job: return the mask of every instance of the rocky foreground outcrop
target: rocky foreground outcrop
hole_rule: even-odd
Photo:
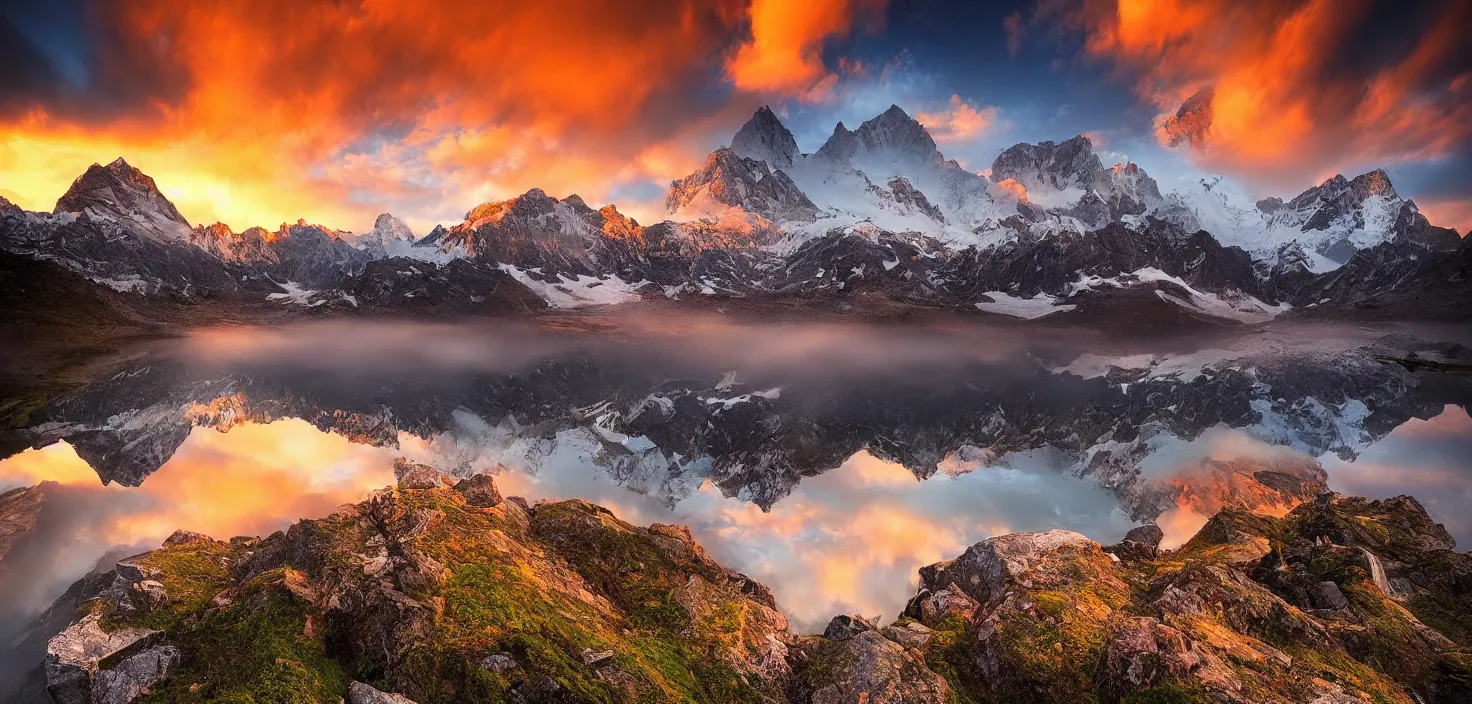
[[[1324,494],[1278,519],[1230,509],[1219,514],[1179,551],[1159,551],[1160,530],[1145,526],[1107,548],[1069,531],[1005,535],[977,543],[956,559],[922,568],[919,591],[899,618],[884,626],[858,615],[837,615],[820,637],[794,634],[765,586],[715,563],[682,526],[630,526],[602,508],[579,500],[528,504],[515,496],[503,499],[488,476],[456,484],[406,463],[398,486],[271,536],[221,541],[185,531],[78,588],[92,590],[69,625],[51,639],[45,667],[53,700],[63,702],[201,701],[404,702],[810,702],[822,704],[926,704],[948,702],[1463,702],[1472,696],[1472,559],[1409,497],[1374,501]]]

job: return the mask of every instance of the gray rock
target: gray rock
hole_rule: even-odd
[[[1311,601],[1316,609],[1340,609],[1348,606],[1348,601],[1334,581],[1324,581],[1313,586],[1310,590]]]
[[[170,598],[163,584],[155,580],[147,579],[133,585],[130,596],[135,607],[143,611],[152,611],[168,603]]]
[[[519,665],[513,657],[506,653],[496,653],[485,657],[480,661],[479,665],[484,669],[495,672],[504,672],[518,667]]]
[[[597,652],[590,649],[584,649],[581,654],[581,658],[585,665],[593,665],[612,658],[615,653],[613,650],[608,650]]]
[[[950,701],[951,691],[944,678],[928,669],[918,655],[872,631],[864,631],[821,653],[808,674],[815,679],[811,703],[816,704],[939,704]]]
[[[838,615],[831,620],[824,632],[824,637],[830,640],[839,641],[847,640],[861,633],[876,630],[873,623],[861,616],[855,615]]]
[[[171,546],[195,542],[218,542],[209,536],[194,531],[182,530],[176,530],[163,543],[164,546]]]
[[[952,584],[984,606],[1001,598],[1010,579],[1026,571],[1032,564],[1056,551],[1071,548],[1083,548],[1095,544],[1086,537],[1073,531],[1052,530],[1038,533],[1017,533],[994,537],[974,545],[956,559],[923,567],[920,571],[921,587],[935,591]]]
[[[907,620],[900,624],[893,624],[884,628],[879,632],[887,638],[907,648],[923,649],[933,637],[934,633],[932,629],[917,621]]]
[[[91,700],[93,704],[129,704],[148,691],[156,684],[167,679],[180,662],[181,651],[175,646],[159,646],[123,659],[116,667],[98,673],[94,681]]]
[[[349,685],[346,699],[347,704],[416,704],[411,700],[398,694],[383,692],[363,683],[355,681]]]
[[[138,628],[123,628],[108,632],[101,627],[101,617],[95,613],[90,613],[48,641],[45,663],[47,689],[58,704],[86,704],[91,701],[92,681],[100,661],[159,633],[151,630]]]
[[[1157,548],[1163,537],[1163,530],[1157,525],[1152,523],[1135,527],[1126,533],[1124,540],[1133,541],[1142,544],[1147,545],[1153,549]]]

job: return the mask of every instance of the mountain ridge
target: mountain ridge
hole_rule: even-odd
[[[1141,270],[1156,270],[1191,283],[1193,291],[1164,292],[1161,299],[1196,314],[1238,320],[1243,308],[1264,320],[1292,308],[1429,307],[1453,315],[1454,300],[1468,288],[1463,241],[1453,230],[1434,227],[1379,169],[1348,179],[1338,175],[1289,199],[1250,200],[1219,179],[1204,179],[1163,195],[1156,181],[1134,162],[1105,167],[1087,137],[1013,146],[998,156],[987,179],[946,159],[922,124],[895,105],[851,131],[841,123],[818,151],[803,155],[776,113],[764,105],[695,172],[671,183],[666,200],[672,219],[644,225],[609,204],[596,211],[575,194],[558,200],[536,187],[516,197],[474,205],[461,222],[418,237],[387,212],[362,236],[300,221],[271,231],[254,227],[237,234],[221,223],[191,228],[151,179],[122,160],[87,169],[49,215],[7,209],[0,245],[22,255],[49,258],[116,290],[183,296],[259,297],[309,308],[356,308],[355,278],[381,260],[417,261],[435,271],[460,258],[474,269],[496,270],[556,308],[624,302],[652,296],[844,296],[877,289],[863,281],[890,278],[869,267],[830,264],[796,268],[794,257],[839,256],[840,250],[807,244],[852,237],[842,251],[881,247],[880,263],[909,255],[887,243],[926,238],[922,285],[879,286],[880,294],[941,305],[1008,311],[995,300],[1047,294],[1059,310],[1091,280],[1110,280],[1114,289],[1137,287]],[[1405,281],[1368,290],[1334,270],[1390,255],[1439,261],[1451,275],[1411,287]],[[1194,248],[1198,252],[1244,251],[1252,269],[1181,257],[1196,232],[1203,231],[1222,248]],[[1062,265],[1028,270],[1007,263],[1027,250],[1048,251]],[[1145,257],[1103,257],[1121,268],[1094,267],[1100,251],[1141,250]],[[1239,272],[1227,277],[1194,273],[1196,266]],[[1397,266],[1413,277],[1436,266]],[[804,268],[812,280],[796,281],[789,272]]]

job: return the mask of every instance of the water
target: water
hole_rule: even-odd
[[[29,548],[0,576],[0,622],[13,622],[42,607],[101,558],[148,549],[179,527],[222,537],[276,531],[393,483],[392,460],[403,456],[453,473],[494,472],[503,494],[540,499],[585,498],[634,523],[683,522],[718,560],[769,585],[801,630],[820,630],[825,618],[843,610],[892,619],[912,592],[917,567],[957,555],[975,541],[1006,532],[1068,528],[1107,544],[1144,519],[1159,521],[1169,546],[1185,541],[1216,509],[1235,504],[1281,515],[1326,472],[1330,489],[1377,498],[1411,492],[1465,545],[1472,540],[1472,432],[1463,377],[1412,375],[1375,355],[1456,355],[1446,331],[1346,327],[1290,328],[1119,342],[1093,331],[924,323],[876,326],[828,321],[764,322],[717,316],[596,316],[556,319],[534,326],[335,322],[279,328],[217,328],[151,347],[41,413],[31,436],[50,445],[0,460],[0,490],[48,481],[48,508]]]

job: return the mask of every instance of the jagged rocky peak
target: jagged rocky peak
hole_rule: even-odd
[[[681,219],[721,220],[734,208],[773,221],[790,220],[811,221],[816,218],[817,208],[783,171],[773,172],[764,161],[742,157],[731,148],[721,148],[711,153],[700,169],[682,179],[672,182],[666,201],[667,210]]]
[[[1351,180],[1338,173],[1319,185],[1306,190],[1288,202],[1287,208],[1297,211],[1313,211],[1304,229],[1324,229],[1330,226],[1334,220],[1354,210],[1363,208],[1369,198],[1378,197],[1398,208],[1402,200],[1395,190],[1388,175],[1380,168],[1357,176]]]
[[[105,222],[114,222],[137,233],[179,239],[187,238],[190,228],[189,223],[160,191],[152,178],[133,167],[120,157],[106,166],[94,164],[75,180],[67,192],[58,200],[53,212],[57,214],[66,212],[81,213]]]
[[[897,105],[892,105],[888,110],[861,124],[856,130],[849,130],[841,121],[836,125],[833,134],[813,156],[836,165],[850,165],[861,167],[865,165],[918,164],[939,164],[942,159],[934,141],[923,126]]]
[[[792,134],[768,106],[763,106],[747,121],[733,137],[730,148],[733,152],[741,157],[765,162],[771,170],[789,168],[802,156]]]
[[[492,223],[507,217],[522,218],[537,218],[551,215],[556,211],[559,204],[563,204],[566,209],[580,215],[593,212],[576,194],[562,201],[547,194],[540,188],[532,188],[521,195],[502,201],[492,201],[481,204],[471,209],[466,216],[466,222],[461,226],[473,228]]]
[[[2,195],[0,195],[0,216],[11,213],[20,212],[22,209],[7,199]]]
[[[413,240],[414,236],[411,230],[403,220],[388,213],[383,213],[376,218],[373,232],[378,232],[390,235],[395,239],[402,239]]]
[[[356,244],[361,247],[386,247],[397,241],[404,241],[411,242],[416,238],[411,230],[403,220],[388,213],[382,213],[376,219],[373,229],[357,238]]]
[[[993,162],[991,177],[995,183],[1010,179],[1033,191],[1045,186],[1057,190],[1077,189],[1084,190],[1108,190],[1108,177],[1100,159],[1093,152],[1091,139],[1081,135],[1058,143],[1046,141],[1037,144],[1019,143],[1003,151]]]

